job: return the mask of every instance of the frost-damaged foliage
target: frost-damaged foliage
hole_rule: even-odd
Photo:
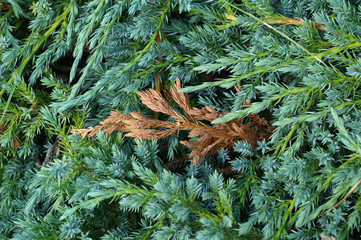
[[[233,120],[229,122],[215,125],[211,127],[200,121],[203,120],[210,122],[225,115],[207,106],[201,109],[195,108],[191,108],[187,94],[177,92],[182,89],[178,78],[175,87],[171,87],[170,92],[172,98],[181,108],[185,112],[184,116],[170,106],[167,99],[163,98],[159,93],[152,89],[145,92],[139,92],[142,103],[154,111],[166,114],[173,118],[176,122],[158,120],[149,118],[138,112],[132,112],[128,115],[117,112],[113,112],[107,119],[101,122],[101,126],[87,129],[75,129],[70,132],[80,134],[84,137],[88,134],[93,137],[97,132],[102,130],[106,133],[111,133],[115,131],[127,132],[126,137],[135,137],[135,139],[156,140],[179,133],[182,130],[190,130],[188,137],[197,140],[191,141],[181,141],[182,144],[193,149],[188,156],[193,159],[192,164],[199,164],[207,155],[214,154],[219,150],[232,147],[236,144],[237,140],[243,140],[252,147],[256,147],[258,142],[264,140],[268,139],[273,130],[264,118],[261,119],[258,115],[254,114],[249,117],[253,122],[243,123],[242,119]]]
[[[9,0],[0,2],[0,237],[6,239],[327,239],[355,239],[360,235],[361,215],[360,185],[361,181],[360,89],[361,69],[361,2],[357,0],[247,0],[241,1],[219,0],[94,0],[26,1]],[[92,138],[71,135],[71,129],[90,129],[81,131],[97,134]],[[182,90],[177,78],[186,86]]]

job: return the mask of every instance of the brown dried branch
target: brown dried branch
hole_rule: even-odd
[[[210,122],[225,115],[223,112],[219,112],[208,106],[201,109],[197,108],[191,109],[187,93],[178,92],[182,87],[179,79],[177,79],[175,86],[170,89],[171,97],[184,111],[185,115],[173,109],[166,98],[162,97],[158,92],[152,89],[142,92],[138,92],[142,102],[149,108],[154,111],[163,113],[174,118],[176,122],[165,121],[146,117],[142,113],[136,112],[125,114],[113,111],[109,117],[100,123],[102,125],[86,129],[74,129],[70,132],[77,134],[82,134],[82,137],[88,136],[94,136],[97,132],[102,130],[105,133],[111,133],[115,131],[126,132],[125,136],[148,140],[159,139],[176,134],[180,131],[190,131],[188,137],[198,139],[191,141],[181,141],[182,144],[192,149],[189,155],[193,159],[192,164],[198,164],[202,162],[205,156],[216,153],[219,149],[233,147],[238,140],[244,140],[254,147],[257,146],[257,141],[268,138],[271,134],[273,130],[266,120],[254,114],[249,116],[252,121],[245,123],[240,119],[235,119],[229,122],[210,126],[200,121],[204,120]]]
[[[179,121],[183,121],[184,117],[181,114],[174,110],[172,108],[169,104],[167,100],[162,97],[161,94],[156,91],[152,89],[147,90],[149,91],[143,92],[138,92],[139,97],[140,96],[141,100],[147,107],[156,112],[160,112],[168,115],[173,117]]]
[[[325,235],[326,234],[322,234],[320,235],[321,239],[322,240],[335,240],[337,239],[333,236]]]
[[[284,17],[281,19],[267,19],[263,22],[265,22],[269,24],[279,24],[292,25],[296,25],[300,26],[304,24],[301,20],[297,19],[287,18],[288,17]],[[316,22],[310,22],[311,25],[315,28],[322,31],[327,31],[324,25]]]
[[[284,16],[279,16],[278,18],[266,19],[265,18],[264,23],[271,24],[279,24],[292,25],[296,25],[300,26],[304,24],[302,21],[303,20],[289,18]],[[310,22],[311,25],[317,29],[323,31],[327,31],[324,25],[316,22]],[[238,21],[237,21],[235,15],[227,14],[225,14],[226,18],[232,21],[236,22],[240,22]]]
[[[173,161],[166,163],[163,167],[168,170],[173,169],[175,169],[183,166],[186,165],[187,158],[183,157],[176,157]]]
[[[57,157],[59,156],[60,148],[60,143],[62,139],[62,137],[61,136],[57,136],[53,145],[49,148],[44,160],[41,166],[41,167],[45,166],[49,163],[53,161],[54,156]]]
[[[222,169],[218,169],[217,172],[223,175],[234,175],[240,173],[237,171],[233,170],[233,167],[231,166],[227,166],[227,167]]]
[[[193,109],[188,111],[188,113],[192,115],[195,119],[200,120],[212,121],[225,115],[225,113],[221,113],[208,106],[203,107],[202,109],[194,108]]]
[[[161,71],[157,74],[156,78],[157,82],[156,83],[156,88],[155,90],[159,93],[161,92],[162,86],[161,77],[162,79],[162,73]],[[161,43],[162,42],[161,33],[161,29],[157,34],[156,39],[157,43]],[[159,113],[157,112],[154,113],[154,118],[157,119],[159,119]],[[157,58],[158,61],[161,62],[162,62],[163,59],[161,55],[160,54]],[[158,45],[158,49],[161,50],[161,49]]]
[[[12,8],[10,4],[4,3],[0,3],[0,10],[7,11],[7,10],[11,10]]]

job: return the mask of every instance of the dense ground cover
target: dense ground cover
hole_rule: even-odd
[[[23,1],[0,1],[0,146],[0,236],[4,239],[280,239],[315,239],[319,238],[356,239],[360,234],[361,205],[359,185],[361,181],[361,106],[360,89],[361,5],[359,0],[268,0],[257,1],[207,0],[99,0]]]

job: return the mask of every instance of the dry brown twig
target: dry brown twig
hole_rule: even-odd
[[[0,3],[0,10],[7,11],[12,9],[11,5],[7,3]]]
[[[275,24],[294,25],[301,26],[305,24],[302,20],[298,19],[294,19],[283,16],[278,16],[278,18],[274,18],[265,19],[264,22],[268,24]],[[322,31],[327,31],[324,25],[316,22],[309,21],[309,25],[310,24],[315,28]],[[240,22],[236,20],[236,16],[234,15],[229,14],[225,14],[226,18],[230,20],[236,22]]]
[[[179,79],[177,79],[174,87],[170,88],[171,97],[184,111],[184,115],[172,108],[167,100],[158,92],[152,89],[142,92],[138,92],[142,102],[149,108],[156,112],[162,113],[170,116],[176,120],[176,122],[167,121],[149,118],[138,112],[132,112],[128,114],[123,114],[116,111],[112,111],[110,116],[100,123],[102,125],[86,129],[73,129],[71,132],[75,134],[81,134],[83,138],[87,135],[91,137],[101,130],[105,133],[111,133],[115,131],[125,132],[127,137],[136,137],[134,139],[155,140],[176,134],[180,131],[190,131],[188,137],[197,139],[194,141],[181,141],[182,144],[193,149],[188,156],[193,158],[192,164],[198,164],[202,162],[206,155],[215,154],[219,149],[233,147],[238,140],[245,140],[252,146],[257,146],[257,141],[268,138],[271,134],[273,130],[266,120],[254,114],[249,116],[252,121],[244,122],[243,119],[235,119],[225,123],[209,125],[210,122],[225,115],[225,112],[219,112],[208,106],[201,109],[197,108],[191,108],[187,94],[178,92],[182,87]]]
[[[44,160],[41,166],[41,167],[45,166],[49,163],[52,162],[54,157],[58,157],[60,152],[60,147],[62,139],[62,137],[61,136],[57,136],[54,143],[52,144],[48,150]]]

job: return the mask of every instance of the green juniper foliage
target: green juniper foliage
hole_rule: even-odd
[[[35,1],[0,0],[0,210],[0,239],[210,239],[320,239],[322,235],[339,239],[357,239],[361,233],[361,202],[359,185],[361,181],[361,91],[361,0],[243,0],[86,0]],[[119,132],[106,135],[100,132],[93,138],[72,135],[69,130],[96,126],[114,110],[125,114],[136,111],[149,117],[172,121],[162,114],[156,115],[141,103],[136,92],[152,88],[167,93],[177,77],[187,86],[180,91],[189,93],[191,106],[200,108],[207,106],[226,114],[211,123],[222,123],[241,118],[246,122],[250,121],[249,115],[256,114],[268,121],[274,128],[272,136],[254,146],[241,139],[231,147],[209,156],[199,165],[191,165],[187,155],[190,151],[179,142],[187,138],[183,132],[157,141],[134,140]]]

